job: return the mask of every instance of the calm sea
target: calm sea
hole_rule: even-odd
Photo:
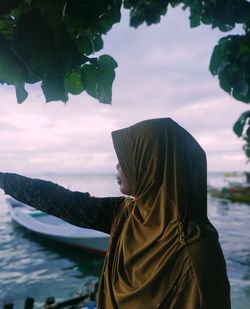
[[[28,232],[20,227],[13,224],[8,213],[4,195],[0,191],[0,306],[5,302],[13,301],[16,309],[23,308],[23,303],[26,297],[31,297],[35,298],[37,306],[41,305],[48,296],[54,296],[58,301],[71,297],[82,283],[86,276],[99,276],[102,268],[103,258],[93,254],[89,254],[83,251],[45,240]],[[250,308],[250,210],[250,206],[243,204],[221,201],[208,196],[209,218],[218,230],[220,235],[220,239],[226,259],[231,286],[231,295],[233,308],[242,309]],[[113,175],[42,175],[41,178],[54,181],[72,190],[87,191],[96,196],[116,196],[120,194]],[[222,186],[225,182],[222,173],[210,173],[207,180],[210,185]]]

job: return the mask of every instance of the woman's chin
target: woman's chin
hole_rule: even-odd
[[[130,195],[132,194],[128,191],[130,190],[128,190],[122,186],[120,186],[120,192],[125,195]]]
[[[126,194],[126,193],[123,187],[120,186],[120,191],[122,194]]]

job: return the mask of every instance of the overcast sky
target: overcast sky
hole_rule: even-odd
[[[148,118],[163,117],[171,117],[190,132],[198,141],[207,153],[208,171],[230,171],[247,169],[246,160],[242,150],[243,143],[232,133],[232,126],[243,111],[247,110],[247,105],[233,99],[219,87],[218,80],[208,72],[209,60],[214,46],[223,34],[206,26],[190,29],[189,25],[188,14],[177,8],[169,11],[160,24],[149,27],[143,26],[136,29],[130,28],[127,13],[123,14],[122,22],[114,26],[112,30],[104,39],[105,47],[101,54],[107,53],[113,56],[119,64],[113,88],[113,105],[101,104],[87,95],[71,96],[66,106],[60,102],[53,102],[46,104],[43,96],[38,86],[29,87],[29,97],[22,105],[17,105],[14,88],[0,85],[1,108],[0,113],[0,143],[1,147],[0,158],[1,170],[27,174],[56,173],[114,172],[116,159],[111,140],[110,132]]]

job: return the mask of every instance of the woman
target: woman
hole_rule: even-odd
[[[23,202],[64,219],[75,225],[93,228],[110,233],[110,246],[105,259],[99,292],[98,309],[149,309],[153,308],[176,309],[229,309],[230,305],[229,285],[224,257],[218,239],[218,234],[208,219],[207,212],[206,155],[194,138],[174,121],[168,118],[143,121],[132,126],[112,133],[114,147],[119,161],[117,177],[121,192],[132,197],[102,198],[95,198],[86,193],[72,192],[52,183],[12,174],[1,174],[2,186],[6,193]]]

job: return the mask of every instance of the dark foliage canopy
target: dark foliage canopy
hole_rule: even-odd
[[[209,67],[211,73],[218,77],[220,86],[236,99],[245,103],[250,103],[250,2],[245,0],[122,0],[0,0],[0,84],[15,85],[17,101],[21,103],[27,98],[28,94],[25,88],[26,83],[30,84],[41,82],[41,87],[47,102],[59,100],[67,103],[69,93],[76,95],[85,91],[91,96],[96,98],[103,103],[111,103],[112,97],[112,85],[115,75],[116,62],[110,55],[102,55],[98,57],[93,57],[94,52],[100,51],[103,47],[103,35],[107,33],[115,23],[120,22],[122,6],[130,11],[130,26],[137,27],[144,23],[148,25],[160,22],[161,16],[166,15],[169,6],[175,7],[181,5],[183,9],[189,10],[190,27],[196,27],[204,23],[225,33],[235,28],[237,24],[242,26],[242,33],[237,35],[224,35],[214,48]],[[234,130],[237,135],[244,138],[246,142],[244,149],[250,158],[250,131],[249,126],[250,112],[245,112],[238,120],[234,126]]]

